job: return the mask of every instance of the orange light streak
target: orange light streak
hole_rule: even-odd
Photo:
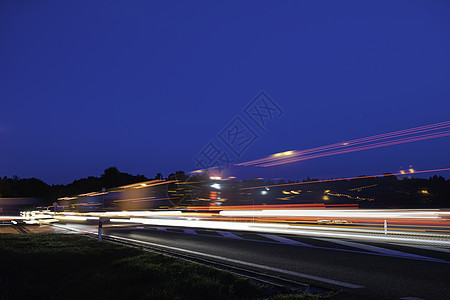
[[[329,204],[319,203],[317,204],[298,204],[276,205],[247,205],[225,206],[219,206],[215,207],[205,206],[192,206],[185,208],[189,211],[199,211],[206,210],[204,211],[231,210],[255,210],[286,209],[356,209],[359,207],[358,204]]]

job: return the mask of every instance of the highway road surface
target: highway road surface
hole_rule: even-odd
[[[136,224],[104,224],[103,234],[125,241],[139,241],[154,248],[201,258],[246,269],[264,273],[326,289],[339,291],[335,299],[450,299],[450,247],[436,244],[432,245],[416,244],[410,241],[406,244],[398,242],[376,242],[358,236],[345,238],[325,237],[314,235],[292,235],[276,233],[221,230],[198,228],[190,228]],[[97,225],[67,223],[54,225],[78,232],[97,232]]]

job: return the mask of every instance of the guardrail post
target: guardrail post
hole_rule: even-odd
[[[98,242],[101,242],[102,240],[102,228],[103,218],[101,217],[99,218],[98,227]]]
[[[384,220],[384,233],[387,234],[387,222],[388,221]]]

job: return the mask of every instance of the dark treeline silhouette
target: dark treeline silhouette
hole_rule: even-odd
[[[52,187],[41,180],[36,178],[18,178],[16,175],[10,178],[6,177],[0,178],[0,197],[12,197],[26,197],[47,198],[52,192]]]
[[[106,169],[100,177],[91,176],[73,181],[72,183],[65,185],[60,184],[54,185],[49,185],[40,179],[32,178],[18,178],[16,175],[11,178],[6,177],[0,178],[0,197],[34,197],[43,199],[46,204],[50,204],[59,197],[75,195],[89,192],[100,191],[104,188],[108,189],[114,187],[150,180],[143,175],[133,175],[121,172],[115,167],[111,167]],[[162,176],[160,173],[155,177],[162,178]]]
[[[154,178],[148,178],[143,175],[133,175],[119,171],[116,167],[108,167],[99,177],[91,176],[84,178],[78,179],[66,185],[60,184],[54,185],[50,185],[39,179],[35,178],[20,178],[16,175],[11,178],[6,177],[0,178],[0,198],[15,198],[26,197],[39,198],[45,201],[42,205],[51,205],[57,198],[68,196],[73,196],[85,193],[100,191],[106,189],[155,179],[160,180],[195,181],[204,181],[209,178],[209,174],[199,174],[192,176],[186,175],[184,171],[178,171],[171,174],[166,178],[160,173],[157,173]]]
[[[82,178],[75,181],[69,184],[65,185],[53,185],[54,195],[51,195],[55,198],[62,197],[60,196],[76,195],[89,192],[100,191],[104,188],[107,189],[114,187],[145,181],[149,179],[143,175],[133,175],[126,173],[121,172],[115,167],[111,167],[106,169],[105,169],[103,174],[99,177],[90,176],[86,178]]]
[[[346,180],[346,179],[322,182],[317,179],[308,177],[301,180],[293,180],[279,179],[277,182],[260,178],[243,179],[242,181],[231,181],[227,186],[237,190],[247,187],[270,187],[270,192],[263,195],[260,191],[255,190],[245,195],[260,203],[270,204],[275,203],[358,203],[360,207],[450,207],[450,181],[441,176],[434,175],[428,179],[420,178],[399,178],[389,173],[381,177],[369,177]],[[45,205],[49,205],[58,198],[92,192],[154,179],[196,182],[204,182],[209,180],[209,175],[206,173],[189,176],[182,171],[178,171],[169,175],[165,179],[160,172],[153,178],[148,178],[143,175],[133,175],[121,172],[115,167],[109,167],[100,177],[91,176],[76,180],[66,185],[50,185],[39,179],[34,178],[0,177],[0,197],[6,198],[27,197],[39,198],[43,199]],[[170,182],[169,186],[171,190],[179,190],[181,194],[184,187]],[[245,201],[245,197],[240,200]]]
[[[388,173],[383,176],[377,177],[366,177],[328,181],[322,181],[309,177],[302,180],[287,180],[282,179],[277,182],[270,180],[265,181],[261,178],[246,179],[242,181],[242,187],[270,187],[270,197],[264,196],[256,192],[251,195],[260,204],[278,203],[294,203],[298,204],[305,203],[351,204],[356,203],[363,208],[411,208],[415,207],[420,208],[450,208],[450,181],[441,176],[435,175],[427,179],[410,177],[402,178]]]

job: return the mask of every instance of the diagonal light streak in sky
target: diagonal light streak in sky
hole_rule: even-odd
[[[252,166],[267,167],[279,165],[321,157],[347,153],[377,148],[407,143],[418,141],[450,136],[450,121],[443,122],[402,130],[366,137],[318,147],[302,150],[295,150],[274,154],[268,157],[256,160],[235,164],[238,166]]]

